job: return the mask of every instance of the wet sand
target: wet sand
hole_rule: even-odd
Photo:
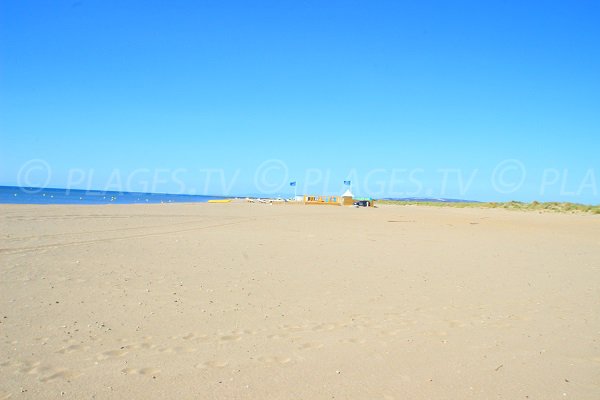
[[[556,214],[494,210],[388,206],[372,209],[308,206],[233,204],[200,204],[72,206],[0,205],[0,399],[60,398],[290,399],[598,399],[600,395],[600,216]]]

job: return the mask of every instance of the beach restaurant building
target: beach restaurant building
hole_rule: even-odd
[[[352,206],[354,203],[354,196],[350,190],[346,190],[341,196],[310,195],[304,195],[304,204],[309,205],[323,205],[346,206]],[[369,205],[373,205],[372,199],[368,199],[370,200]]]
[[[337,206],[341,205],[339,196],[332,196],[312,195],[304,195],[304,204],[309,205],[333,205]]]

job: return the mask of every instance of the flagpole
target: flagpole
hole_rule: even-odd
[[[297,181],[292,181],[294,182],[290,182],[290,186],[293,186],[294,188],[294,201],[296,201],[297,193]]]

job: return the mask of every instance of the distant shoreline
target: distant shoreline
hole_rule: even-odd
[[[471,209],[492,209],[514,211],[548,213],[577,214],[583,214],[600,215],[600,206],[591,206],[578,204],[550,202],[544,203],[522,203],[514,202],[492,203],[451,203],[429,202],[394,201],[386,200],[375,201],[376,206],[381,206],[400,207],[404,206],[442,208]],[[112,206],[116,205],[125,206],[159,205],[166,204],[190,205],[211,204],[207,201],[147,202],[128,203],[118,202],[91,203],[87,202],[38,203],[16,202],[9,203],[0,201],[0,206],[75,206],[79,207],[92,206]],[[243,203],[242,201],[234,202],[230,204],[239,204]]]
[[[60,204],[83,205],[126,204],[187,203],[202,203],[212,200],[217,200],[231,198],[227,196],[222,196],[187,194],[175,194],[140,192],[108,191],[99,190],[47,188],[8,186],[0,186],[0,204],[38,204],[45,205]]]
[[[213,200],[255,198],[271,199],[276,197],[266,196],[230,196],[136,192],[110,191],[78,189],[45,188],[10,186],[0,186],[0,204],[47,205],[96,205],[119,204],[204,203]],[[377,204],[406,206],[411,205],[438,207],[501,209],[524,211],[555,212],[566,213],[583,213],[600,214],[600,205],[594,205],[566,202],[521,202],[517,201],[503,202],[482,202],[470,200],[454,199],[434,199],[420,198],[388,199],[374,199]]]

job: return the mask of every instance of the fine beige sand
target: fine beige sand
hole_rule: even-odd
[[[0,399],[62,398],[79,399],[466,399],[600,399],[600,216],[547,214],[492,210],[389,206],[373,209],[233,203],[215,204],[68,206],[1,205],[0,210]]]

